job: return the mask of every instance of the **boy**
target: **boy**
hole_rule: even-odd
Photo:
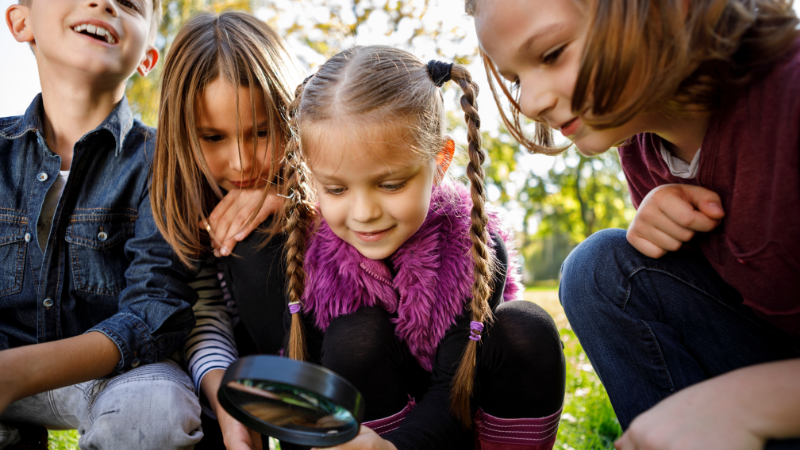
[[[202,438],[198,403],[188,376],[173,362],[165,359],[178,346],[195,323],[190,304],[196,295],[185,283],[191,275],[179,263],[153,223],[148,190],[149,163],[153,153],[154,132],[133,118],[124,94],[126,82],[135,70],[145,76],[157,63],[158,51],[153,47],[161,0],[25,0],[6,9],[6,22],[16,41],[27,42],[35,53],[42,89],[23,116],[0,119],[0,387],[0,450],[20,440],[12,424],[36,425],[57,429],[79,428],[81,448],[138,449],[190,448]]]

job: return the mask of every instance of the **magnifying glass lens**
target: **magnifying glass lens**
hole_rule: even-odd
[[[244,379],[227,382],[229,397],[246,412],[261,421],[269,423],[277,427],[301,430],[305,428],[313,428],[317,433],[336,434],[342,431],[348,430],[357,425],[356,420],[350,412],[328,400],[305,390],[285,384],[255,380]]]

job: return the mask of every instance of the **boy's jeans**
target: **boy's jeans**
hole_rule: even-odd
[[[13,403],[0,416],[0,422],[11,426],[15,423],[39,425],[51,429],[77,429],[81,436],[79,442],[80,449],[192,449],[203,436],[200,426],[200,406],[188,376],[174,361],[166,360],[162,362],[142,366],[115,377],[91,381],[35,395]],[[0,432],[0,450],[12,443]]]
[[[741,304],[741,296],[721,279],[700,254],[682,251],[671,252],[659,259],[645,257],[627,242],[625,230],[612,229],[595,233],[575,249],[564,263],[559,295],[570,323],[607,390],[622,427],[626,429],[635,417],[674,392],[707,379],[743,367],[771,361],[800,357],[800,344],[795,340],[753,314],[751,310]],[[800,448],[800,439],[794,446],[781,448]]]

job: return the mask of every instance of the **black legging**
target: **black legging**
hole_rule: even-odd
[[[565,363],[560,338],[552,318],[536,304],[524,301],[515,301],[502,304],[495,310],[495,323],[484,332],[478,355],[475,397],[475,407],[480,406],[489,414],[504,418],[544,417],[556,412],[563,404],[565,381]],[[323,338],[321,358],[322,365],[344,376],[361,391],[366,403],[365,421],[386,417],[402,410],[411,395],[419,400],[425,393],[431,381],[431,374],[422,369],[411,354],[407,346],[395,336],[390,314],[380,308],[361,308],[351,315],[340,316],[332,321]],[[457,352],[456,361],[464,347],[439,347],[437,358],[449,360],[442,352]],[[470,320],[461,316],[458,321]]]

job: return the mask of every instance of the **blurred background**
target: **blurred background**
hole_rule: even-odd
[[[489,154],[487,165],[488,194],[493,204],[506,210],[517,231],[520,254],[524,261],[524,281],[529,285],[556,285],[561,263],[572,248],[596,230],[611,227],[626,227],[633,214],[615,151],[589,160],[571,149],[560,156],[529,155],[518,146],[502,126],[478,52],[472,19],[464,14],[462,0],[165,0],[163,21],[156,44],[163,58],[182,23],[194,13],[203,10],[221,11],[227,9],[247,10],[270,24],[285,38],[300,70],[308,74],[339,50],[355,45],[384,44],[398,46],[410,51],[425,61],[435,58],[467,65],[482,88],[479,99],[484,145]],[[16,43],[5,26],[0,33],[0,117],[22,114],[40,89],[34,56],[27,46]],[[161,63],[145,79],[136,74],[129,82],[127,94],[133,110],[148,125],[157,126],[158,87]],[[460,91],[456,85],[447,84],[445,91],[454,137],[461,146],[466,144],[463,116],[457,101]],[[463,159],[451,172],[455,176],[463,176]],[[14,1],[0,0],[3,12]]]

